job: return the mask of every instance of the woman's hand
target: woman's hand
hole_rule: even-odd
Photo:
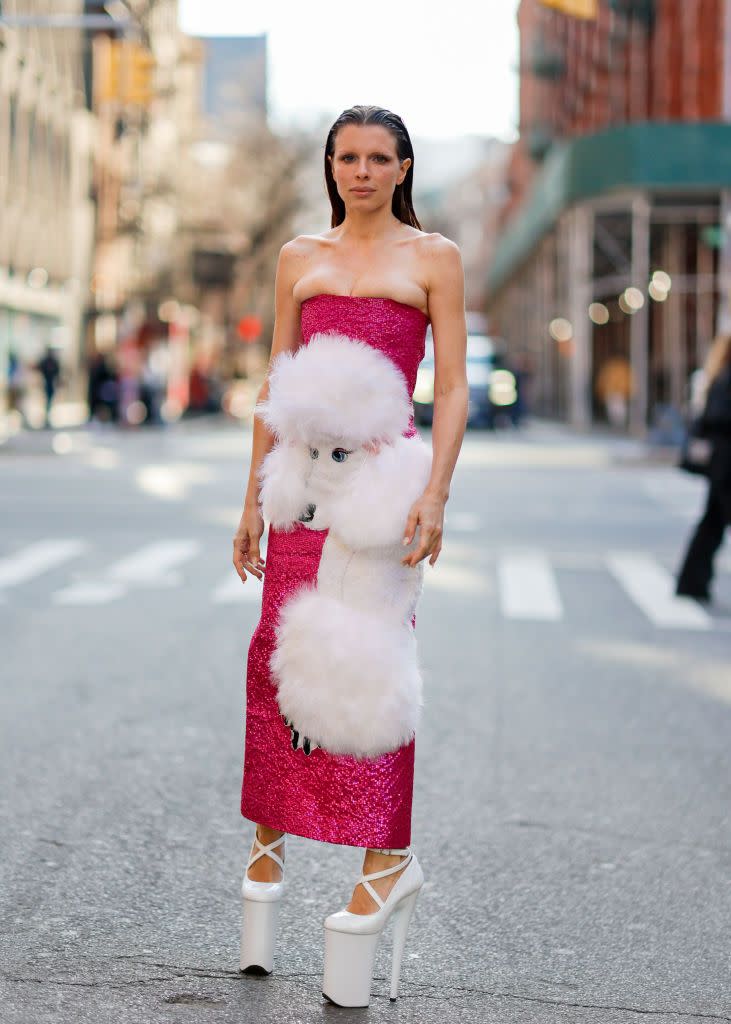
[[[419,542],[415,549],[401,560],[401,565],[415,566],[424,558],[430,554],[429,565],[434,566],[441,550],[442,542],[445,500],[437,495],[426,490],[412,506],[407,519],[403,541],[404,546],[412,543],[418,525],[419,529]]]
[[[247,572],[261,580],[265,567],[265,563],[260,554],[260,541],[264,528],[264,520],[257,505],[251,505],[247,503],[244,508],[236,534],[233,540],[233,564],[242,582],[246,582]]]

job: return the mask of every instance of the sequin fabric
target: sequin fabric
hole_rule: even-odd
[[[275,829],[321,841],[360,847],[406,847],[410,841],[415,741],[376,759],[360,760],[315,748],[308,754],[292,746],[292,733],[280,714],[269,668],[280,605],[303,585],[314,585],[327,531],[313,531],[298,523],[292,531],[269,529],[260,619],[251,640],[247,659],[246,726],[241,812],[244,817]],[[403,373],[411,396],[418,366],[423,357],[427,318],[420,310],[391,299],[320,294],[304,301],[301,307],[302,342],[306,345],[314,333],[337,332],[363,341],[384,352]],[[413,416],[405,434],[414,434]]]

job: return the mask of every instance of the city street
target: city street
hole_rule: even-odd
[[[0,451],[0,603],[4,680],[1,711],[0,1014],[1,1024],[349,1021],[632,1024],[731,1020],[731,551],[726,541],[709,609],[672,596],[672,575],[703,499],[704,483],[651,456],[639,442],[572,433],[550,424],[530,424],[523,432],[468,433],[453,484],[442,556],[427,577],[416,620],[427,698],[418,741],[412,843],[427,875],[406,948],[400,1000],[388,1002],[390,932],[380,948],[370,1010],[342,1011],[321,1000],[322,920],[346,903],[359,869],[360,852],[292,837],[287,846],[288,891],[275,972],[269,979],[238,975],[239,886],[254,827],[239,816],[246,651],[259,614],[260,583],[238,581],[230,562],[231,540],[244,496],[250,435],[212,420],[168,429],[25,434]]]

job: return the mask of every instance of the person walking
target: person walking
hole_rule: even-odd
[[[260,554],[264,525],[260,502],[260,469],[276,440],[259,415],[254,419],[250,472],[242,516],[233,541],[233,564],[243,583],[251,576],[263,581],[262,615],[250,642],[247,664],[245,744],[241,814],[257,826],[243,885],[242,970],[251,973],[272,972],[278,908],[284,889],[284,850],[286,833],[340,845],[364,848],[363,872],[345,909],[326,918],[323,994],[334,1004],[368,1006],[376,941],[392,914],[396,924],[391,996],[396,998],[403,942],[423,874],[410,844],[415,738],[378,757],[356,758],[305,743],[280,712],[270,666],[281,604],[294,592],[315,582],[327,530],[310,529],[300,520],[288,531],[269,526],[266,562]],[[331,230],[287,242],[280,252],[275,281],[275,322],[269,374],[259,393],[259,406],[267,400],[272,365],[324,333],[336,332],[382,353],[402,374],[411,398],[430,320],[437,357],[431,476],[403,525],[404,565],[414,568],[427,557],[434,566],[441,550],[444,510],[467,419],[466,338],[463,270],[458,246],[438,234],[422,232],[412,204],[413,148],[402,118],[384,108],[356,105],[344,111],[332,125],[325,144],[325,181],[332,209]],[[323,379],[322,403],[336,400]],[[416,435],[412,414],[404,436]],[[331,457],[347,458],[348,452],[336,448]]]
[[[36,366],[43,379],[45,399],[45,423],[46,427],[50,427],[50,413],[60,373],[60,364],[52,348],[48,346],[43,357]]]
[[[706,359],[705,371],[706,402],[695,433],[710,440],[711,451],[708,473],[708,488],[705,510],[692,535],[678,575],[676,593],[680,596],[687,596],[703,602],[711,601],[710,586],[713,576],[713,565],[715,556],[722,543],[726,527],[731,523],[731,334],[721,334],[715,340]]]
[[[627,424],[630,400],[634,392],[634,382],[629,359],[616,347],[599,369],[595,384],[595,394],[604,407],[608,423],[615,428],[625,428]]]

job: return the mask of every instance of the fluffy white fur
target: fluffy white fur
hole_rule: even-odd
[[[309,446],[296,442],[278,441],[262,462],[259,472],[260,486],[259,498],[263,514],[277,529],[292,529],[306,507],[305,489],[311,461]]]
[[[293,728],[316,745],[335,753],[371,758],[397,748],[413,737],[421,705],[422,684],[411,621],[422,586],[423,566],[403,567],[400,560],[407,550],[401,542],[409,508],[426,487],[431,465],[431,451],[419,437],[402,438],[410,406],[403,377],[388,359],[362,343],[342,337],[319,336],[279,366],[263,415],[279,439],[260,467],[263,515],[278,528],[290,528],[299,520],[311,528],[329,530],[320,559],[316,587],[300,590],[281,607],[271,666],[281,712]],[[365,446],[387,437],[378,451]],[[319,378],[324,366],[328,392]],[[316,340],[315,357],[307,356]]]
[[[407,426],[411,409],[404,378],[388,357],[365,343],[338,334],[316,334],[294,353],[283,352],[275,360],[270,371],[268,398],[257,405],[255,412],[278,437],[309,443],[313,437],[328,438],[355,448],[372,439],[395,440]]]
[[[305,588],[286,604],[281,613],[278,629],[278,644],[272,659],[272,669],[279,680],[278,699],[281,711],[301,732],[332,753],[374,758],[409,742],[417,726],[422,689],[413,632],[385,618],[358,610],[320,592]]]
[[[386,444],[375,454],[367,454],[345,488],[341,488],[333,495],[327,510],[328,527],[340,540],[354,548],[374,547],[401,543],[408,514],[412,504],[423,492],[429,480],[432,457],[431,450],[417,435],[409,438],[399,437],[392,445]],[[316,503],[318,484],[315,472],[311,472],[305,492],[306,501]]]
[[[331,458],[336,446],[324,439],[313,438],[311,446],[299,442],[279,441],[262,463],[260,498],[264,517],[280,529],[291,528],[311,504],[315,506],[314,518],[306,524],[312,529],[328,529],[353,548],[373,547],[400,543],[410,507],[427,485],[431,464],[431,450],[418,436],[409,438],[399,437],[394,444],[384,444],[376,454],[361,448],[350,452],[342,463]]]

